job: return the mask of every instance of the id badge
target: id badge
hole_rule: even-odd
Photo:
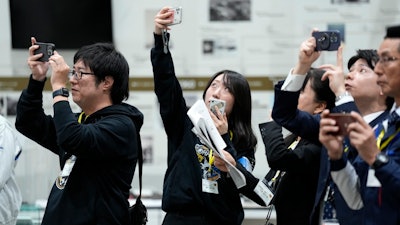
[[[208,193],[219,194],[218,189],[218,185],[217,181],[208,180],[206,179],[202,179],[202,191]]]
[[[267,207],[269,205],[274,196],[274,194],[272,192],[265,183],[261,180],[260,180],[254,190],[255,193],[263,200]]]

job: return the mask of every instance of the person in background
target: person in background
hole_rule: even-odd
[[[272,118],[280,125],[288,130],[296,136],[300,136],[301,138],[321,146],[321,144],[318,139],[319,130],[320,114],[312,114],[298,109],[298,101],[301,87],[304,85],[305,75],[310,69],[312,65],[319,57],[322,52],[316,51],[316,41],[314,37],[311,37],[301,44],[299,54],[299,59],[296,65],[290,71],[285,81],[278,82],[275,86],[275,95],[274,106],[272,112]],[[343,49],[341,45],[337,52],[337,65],[323,65],[318,68],[325,70],[322,80],[329,80],[329,87],[336,96],[335,107],[332,108],[332,111],[339,112],[348,112],[357,110],[354,100],[346,90],[344,85],[345,79],[343,72],[343,66],[342,53]],[[315,196],[315,201],[309,216],[311,224],[318,224],[324,216],[321,211],[325,206],[324,198],[329,182],[329,167],[328,160],[325,156],[324,152],[320,150],[319,175],[317,179],[317,186]],[[338,202],[338,206],[344,203]],[[327,207],[331,206],[328,203]]]
[[[97,43],[81,47],[74,55],[72,72],[62,56],[55,51],[48,62],[39,61],[43,54],[33,54],[39,47],[36,43],[36,38],[31,38],[32,45],[29,49],[28,64],[32,72],[30,76],[27,88],[23,90],[17,105],[16,128],[24,135],[59,156],[60,167],[61,171],[54,184],[49,196],[43,218],[42,225],[57,225],[103,224],[124,225],[129,223],[128,199],[137,159],[141,146],[140,135],[139,131],[143,123],[143,114],[136,108],[123,102],[129,95],[129,66],[123,55],[115,49],[113,45],[108,43]],[[53,92],[53,116],[46,115],[43,108],[43,91],[49,66],[52,70],[50,81]],[[72,99],[83,111],[79,113],[72,112],[69,101],[68,80],[70,85]]]
[[[162,203],[162,210],[166,212],[162,225],[185,225],[189,224],[196,225],[241,225],[244,218],[244,214],[240,196],[240,193],[252,192],[254,187],[252,182],[246,178],[247,186],[237,189],[232,179],[226,171],[225,164],[212,154],[212,150],[207,148],[192,131],[193,125],[187,114],[188,109],[178,80],[175,74],[173,60],[167,44],[170,34],[162,30],[169,30],[168,24],[172,22],[172,13],[169,7],[163,7],[155,17],[155,29],[154,33],[155,45],[151,50],[151,59],[153,67],[155,90],[160,106],[160,113],[168,140],[168,166],[164,180]],[[210,98],[223,99],[226,103],[224,115],[219,111],[215,114],[209,111],[211,117],[217,129],[227,146],[222,152],[228,160],[234,159],[232,163],[243,172],[246,172],[245,166],[253,168],[255,162],[254,153],[257,141],[251,125],[251,94],[249,84],[243,75],[231,70],[221,70],[213,75],[206,86],[203,95],[203,100],[209,108]],[[239,163],[240,159],[247,159],[248,165]]]
[[[15,177],[15,169],[17,162],[22,150],[14,130],[8,122],[3,116],[0,116],[0,224],[5,225],[15,225],[17,222],[17,217],[19,213],[22,201],[21,193]]]
[[[358,150],[358,156],[353,163],[350,163],[345,154],[343,154],[342,136],[333,134],[338,130],[336,122],[328,117],[329,111],[323,112],[321,121],[319,138],[328,151],[329,158],[336,164],[332,172],[335,177],[334,181],[350,206],[360,208],[361,213],[358,216],[361,222],[358,224],[380,224],[390,225],[400,224],[400,148],[399,133],[400,121],[399,117],[400,113],[400,88],[400,63],[398,59],[400,58],[400,26],[392,26],[387,28],[387,33],[378,50],[378,58],[376,62],[374,71],[378,75],[377,84],[381,87],[382,93],[388,96],[393,97],[395,102],[390,109],[390,115],[382,122],[373,128],[365,121],[361,115],[355,112],[351,112],[351,116],[354,121],[348,125],[347,130],[350,143]]]
[[[275,175],[276,177],[281,176],[274,198],[274,204],[276,211],[277,225],[284,225],[295,224],[302,225],[309,225],[311,213],[315,199],[315,192],[317,188],[321,147],[320,144],[313,143],[299,136],[295,137],[285,145],[281,126],[273,122],[269,122],[264,125],[260,125],[262,135],[265,147],[268,163],[271,169],[283,174]],[[306,75],[303,85],[298,93],[298,109],[311,115],[321,113],[325,108],[332,109],[335,105],[335,94],[330,90],[328,78],[323,81],[321,79],[325,71],[311,68]],[[281,103],[275,101],[274,106]],[[320,224],[315,221],[315,225]]]

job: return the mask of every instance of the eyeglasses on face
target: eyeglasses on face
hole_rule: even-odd
[[[374,66],[379,63],[384,64],[382,65],[386,65],[389,64],[391,62],[398,60],[399,58],[392,56],[380,56],[378,60],[376,62]]]
[[[85,75],[95,75],[94,73],[86,72],[79,71],[73,70],[72,69],[69,73],[69,76],[73,76],[74,78],[78,80],[82,79],[82,76]]]

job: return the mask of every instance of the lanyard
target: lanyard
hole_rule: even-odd
[[[84,116],[85,116],[84,120],[83,121],[84,121],[90,116],[85,115],[85,113],[83,112],[81,112],[78,118],[78,123],[82,123],[82,118]]]
[[[395,133],[390,136],[382,143],[382,139],[385,133],[385,131],[382,124],[379,125],[380,129],[377,129],[376,128],[375,135],[377,138],[377,145],[380,150],[386,149],[385,148],[389,145],[392,140],[397,140],[400,136],[400,132],[399,134],[400,128],[397,129]],[[380,130],[380,133],[379,131]]]
[[[290,146],[289,145],[288,149],[294,150],[299,142],[299,139],[298,141],[296,137],[296,140],[292,142]]]
[[[209,157],[208,155],[209,160],[208,160],[210,167],[209,166],[209,171],[211,171],[212,166],[215,160],[215,158],[213,154],[213,150],[211,149],[209,149]],[[231,141],[232,141],[233,135],[233,133],[230,129],[229,132],[229,136]],[[83,113],[81,113],[80,118],[82,114]],[[85,120],[87,118],[86,116]]]

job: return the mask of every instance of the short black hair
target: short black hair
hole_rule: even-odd
[[[386,34],[385,38],[400,38],[400,25],[394,25],[396,26],[391,26],[387,27]]]
[[[357,49],[357,54],[351,57],[348,62],[348,67],[349,71],[351,67],[358,59],[363,59],[367,61],[368,66],[369,66],[373,71],[376,64],[379,59],[379,57],[376,50],[374,49],[359,49],[358,51]]]
[[[107,75],[113,77],[114,81],[111,91],[110,97],[111,97],[113,104],[119,104],[124,100],[128,99],[129,95],[129,66],[124,56],[118,51],[117,51],[112,43],[95,43],[95,44],[83,46],[77,51],[74,57],[74,64],[82,59],[83,64],[91,69],[95,76],[97,84],[104,80]]]

